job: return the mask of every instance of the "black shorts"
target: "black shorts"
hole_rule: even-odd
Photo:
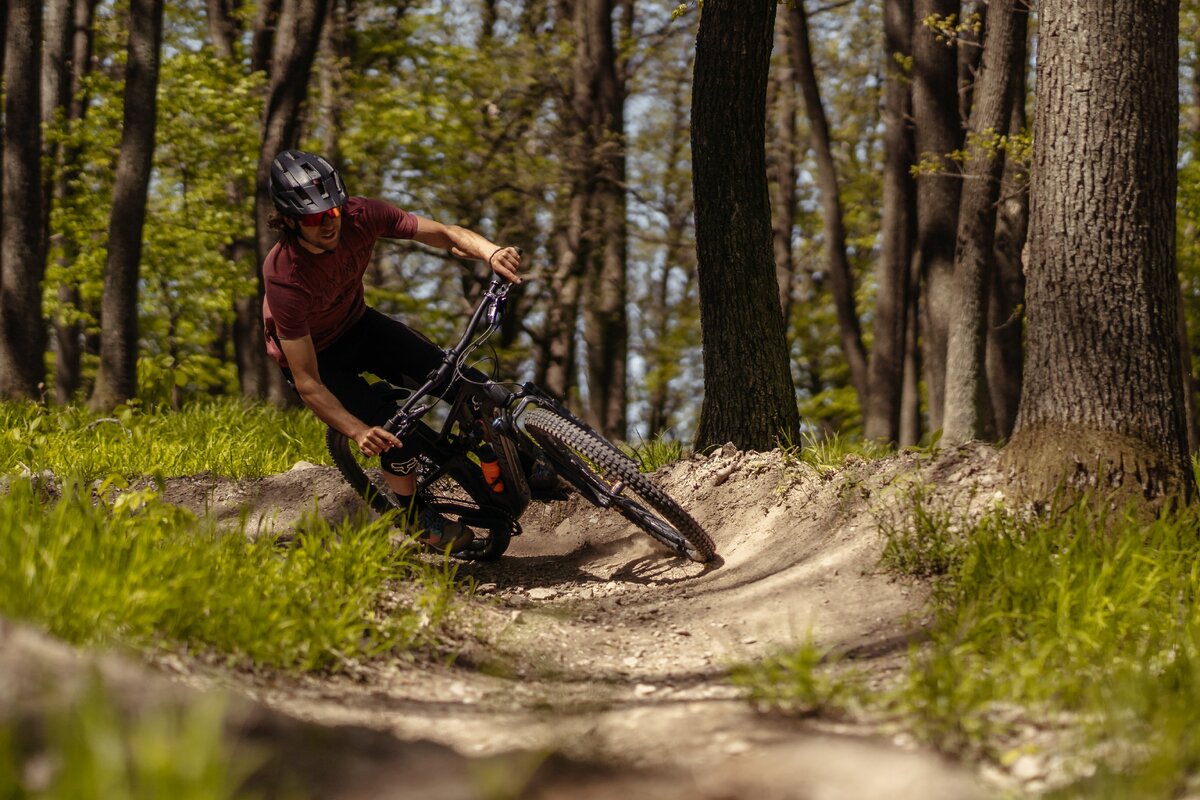
[[[403,324],[369,307],[364,315],[331,345],[317,354],[317,366],[321,381],[349,412],[370,426],[383,425],[396,411],[395,403],[372,389],[362,373],[370,373],[395,385],[422,384],[442,362],[444,351],[427,338]],[[409,474],[416,465],[416,453],[407,446],[386,451],[381,456],[381,465],[388,471],[399,475]],[[285,369],[285,374],[291,382],[291,373]]]

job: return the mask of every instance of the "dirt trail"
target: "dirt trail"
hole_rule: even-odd
[[[724,561],[712,567],[682,563],[616,515],[578,501],[533,507],[506,557],[494,564],[465,564],[459,572],[478,580],[480,601],[463,614],[463,651],[455,664],[369,663],[332,677],[214,676],[197,666],[165,658],[159,662],[178,681],[201,688],[220,682],[278,712],[323,726],[339,725],[388,733],[400,740],[436,742],[470,759],[523,751],[556,754],[527,788],[527,796],[615,797],[620,796],[832,798],[972,798],[986,795],[974,774],[880,731],[845,722],[795,720],[755,712],[728,682],[728,668],[806,639],[848,655],[871,676],[884,681],[901,666],[909,639],[920,629],[921,590],[880,573],[878,526],[917,477],[971,503],[987,502],[996,477],[994,452],[986,448],[952,451],[932,461],[911,453],[876,462],[852,461],[838,471],[822,471],[772,455],[729,450],[709,458],[694,457],[655,476],[708,529]],[[198,476],[169,482],[166,498],[199,511],[234,517],[247,507],[257,525],[287,527],[316,494],[321,512],[333,520],[354,510],[357,502],[329,468],[305,466],[263,481],[236,483]],[[375,780],[369,797],[404,797],[413,783]],[[481,796],[476,780],[444,796]]]

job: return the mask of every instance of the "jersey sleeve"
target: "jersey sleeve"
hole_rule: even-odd
[[[363,215],[374,233],[378,237],[397,239],[412,239],[417,229],[417,219],[415,215],[394,206],[389,203],[375,199],[363,198]]]

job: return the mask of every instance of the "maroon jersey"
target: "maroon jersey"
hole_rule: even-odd
[[[417,217],[384,202],[360,197],[350,197],[342,207],[340,240],[332,252],[314,254],[286,237],[274,246],[264,262],[263,275],[265,290],[263,314],[268,354],[284,367],[288,365],[276,339],[298,339],[311,334],[315,350],[325,350],[366,312],[362,279],[371,258],[374,245],[378,238],[410,239],[416,234]]]

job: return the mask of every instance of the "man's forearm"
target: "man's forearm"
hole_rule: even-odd
[[[354,440],[367,425],[348,411],[337,398],[323,383],[314,383],[297,389],[304,404],[326,424]]]

